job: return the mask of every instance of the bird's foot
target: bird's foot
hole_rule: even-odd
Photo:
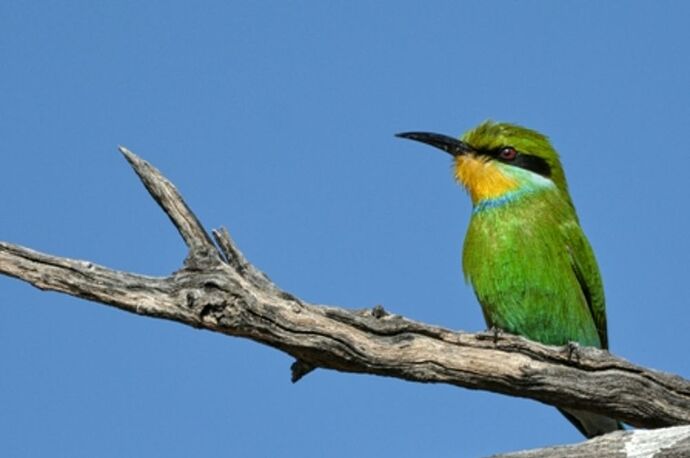
[[[476,336],[477,339],[483,341],[491,340],[495,346],[497,345],[499,340],[500,340],[505,332],[502,328],[497,327],[493,326],[492,327],[484,331],[477,333]]]
[[[571,361],[575,358],[578,362],[580,359],[580,350],[581,348],[579,343],[575,342],[568,342],[567,346],[566,344],[566,349],[568,353],[568,360]]]
[[[489,330],[489,331],[493,336],[493,340],[495,346],[497,344],[499,339],[503,333],[502,329],[495,326],[492,326]]]

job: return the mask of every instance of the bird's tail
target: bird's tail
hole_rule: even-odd
[[[622,423],[614,419],[601,415],[592,413],[585,411],[573,409],[562,409],[558,409],[585,437],[590,438],[618,430],[623,430],[625,429]]]

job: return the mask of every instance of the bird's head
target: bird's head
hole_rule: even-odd
[[[439,134],[423,132],[410,132],[398,134],[397,136],[422,142],[438,148],[452,155],[454,159],[454,176],[468,191],[475,205],[481,201],[499,198],[513,191],[524,189],[547,187],[555,187],[562,192],[565,199],[570,201],[565,177],[558,154],[551,145],[547,137],[537,132],[514,124],[487,121],[467,132],[459,139]]]

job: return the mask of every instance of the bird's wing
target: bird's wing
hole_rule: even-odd
[[[608,350],[607,326],[605,304],[605,299],[602,280],[593,251],[587,239],[579,225],[576,221],[571,221],[561,226],[565,236],[573,270],[582,290],[594,322],[603,348]]]

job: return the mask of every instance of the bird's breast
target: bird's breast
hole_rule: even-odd
[[[552,192],[545,192],[525,195],[504,205],[473,214],[465,240],[463,252],[463,269],[467,280],[472,284],[488,324],[548,344],[560,345],[570,341],[577,341],[586,345],[600,345],[596,329],[577,278],[573,270],[567,244],[560,226],[575,219],[567,203]]]

